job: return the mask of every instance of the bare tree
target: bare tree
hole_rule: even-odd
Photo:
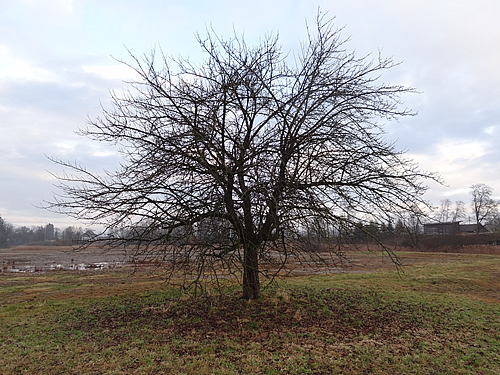
[[[470,187],[471,201],[471,206],[476,219],[477,227],[477,234],[481,233],[482,225],[495,217],[497,213],[500,202],[491,198],[492,192],[492,188],[484,184],[475,184]]]
[[[417,248],[417,250],[420,246],[423,230],[423,219],[427,217],[426,213],[419,209],[419,207],[413,207],[396,213],[396,224],[395,233],[399,235],[404,235],[403,238],[408,238],[410,247]]]
[[[450,216],[450,212],[452,203],[450,199],[443,199],[442,201],[441,199],[441,204],[440,208],[438,212],[438,216],[437,218],[439,222],[448,222]]]
[[[464,219],[466,216],[465,203],[462,201],[457,201],[456,200],[454,209],[451,213],[451,221],[454,222],[459,221],[459,219]]]
[[[439,222],[447,222],[449,221],[454,222],[465,217],[465,206],[464,202],[460,201],[456,201],[453,208],[452,201],[448,199],[441,200],[441,204],[437,213],[436,218]]]
[[[168,264],[169,275],[178,280],[178,276],[197,286],[204,280],[223,280],[228,272],[241,280],[244,299],[259,298],[261,291],[259,275],[275,276],[290,257],[315,263],[321,255],[307,251],[320,243],[331,254],[339,253],[343,232],[361,221],[387,221],[391,211],[413,210],[425,203],[421,197],[427,188],[421,180],[434,176],[422,172],[391,144],[386,142],[377,119],[389,120],[414,114],[406,109],[400,109],[399,95],[413,91],[404,87],[378,83],[380,73],[397,65],[392,60],[379,57],[371,61],[345,51],[345,41],[331,23],[318,16],[315,29],[297,54],[283,54],[277,37],[267,37],[257,47],[249,47],[242,38],[223,39],[210,32],[206,38],[197,37],[206,59],[199,67],[185,59],[173,59],[162,54],[159,68],[155,52],[128,65],[141,76],[140,82],[130,82],[130,91],[112,95],[113,109],[104,111],[103,117],[92,120],[82,134],[96,140],[119,145],[124,158],[121,170],[97,175],[79,165],[55,160],[74,172],[59,176],[62,191],[49,207],[90,223],[104,225],[110,245],[135,244],[134,257],[159,257]],[[127,236],[120,236],[118,228],[129,228]]]

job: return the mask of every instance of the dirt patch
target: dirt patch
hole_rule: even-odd
[[[288,301],[278,297],[249,302],[234,297],[221,300],[202,301],[149,303],[141,299],[122,299],[119,305],[95,305],[86,310],[71,311],[69,315],[74,317],[67,327],[71,330],[116,332],[125,325],[141,324],[149,324],[162,331],[168,336],[187,337],[198,340],[222,340],[229,336],[233,339],[238,338],[243,341],[258,342],[266,346],[271,336],[278,336],[284,332],[304,333],[315,338],[324,337],[359,337],[374,336],[382,340],[386,340],[403,332],[412,332],[421,328],[423,321],[415,319],[414,313],[417,307],[407,303],[397,302],[397,306],[390,305],[377,293],[370,292],[362,293],[332,288],[317,292],[290,290]],[[435,313],[429,310],[428,314]]]

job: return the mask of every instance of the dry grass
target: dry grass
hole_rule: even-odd
[[[420,251],[433,252],[447,253],[468,254],[481,254],[496,255],[500,255],[500,246],[496,245],[467,245],[461,247],[443,246],[438,249],[423,249]]]

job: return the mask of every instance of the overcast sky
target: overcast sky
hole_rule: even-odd
[[[336,18],[336,26],[345,27],[343,35],[352,37],[348,45],[361,55],[378,51],[403,63],[382,77],[382,81],[414,87],[421,93],[403,97],[406,106],[418,112],[418,116],[386,124],[387,138],[420,164],[421,169],[438,172],[448,186],[431,185],[426,198],[437,205],[444,199],[469,201],[468,186],[482,182],[492,187],[498,199],[500,190],[500,1],[494,0],[297,0],[210,1],[171,0],[0,0],[0,215],[15,225],[43,225],[50,222],[60,227],[73,224],[68,218],[34,207],[53,196],[55,180],[49,172],[60,172],[60,168],[51,163],[45,155],[81,163],[93,171],[113,170],[120,160],[115,149],[104,144],[94,143],[75,134],[76,130],[85,126],[87,118],[99,115],[101,102],[105,107],[109,102],[109,90],[119,90],[126,85],[121,81],[133,78],[132,72],[114,59],[131,61],[127,49],[136,55],[147,54],[158,45],[170,56],[189,56],[192,61],[200,61],[201,57],[194,35],[212,27],[219,35],[244,34],[248,44],[257,44],[260,37],[277,31],[285,50],[296,50],[306,34],[305,21],[313,23],[318,8]]]

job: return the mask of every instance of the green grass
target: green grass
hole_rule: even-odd
[[[246,374],[500,374],[500,256],[434,255],[412,254],[419,260],[406,267],[402,276],[393,270],[366,273],[295,277],[265,290],[260,300],[247,302],[239,299],[239,292],[229,293],[226,297],[195,300],[185,298],[171,300],[171,293],[159,279],[142,274],[129,278],[123,273],[58,273],[39,275],[0,275],[0,367],[3,374]]]

